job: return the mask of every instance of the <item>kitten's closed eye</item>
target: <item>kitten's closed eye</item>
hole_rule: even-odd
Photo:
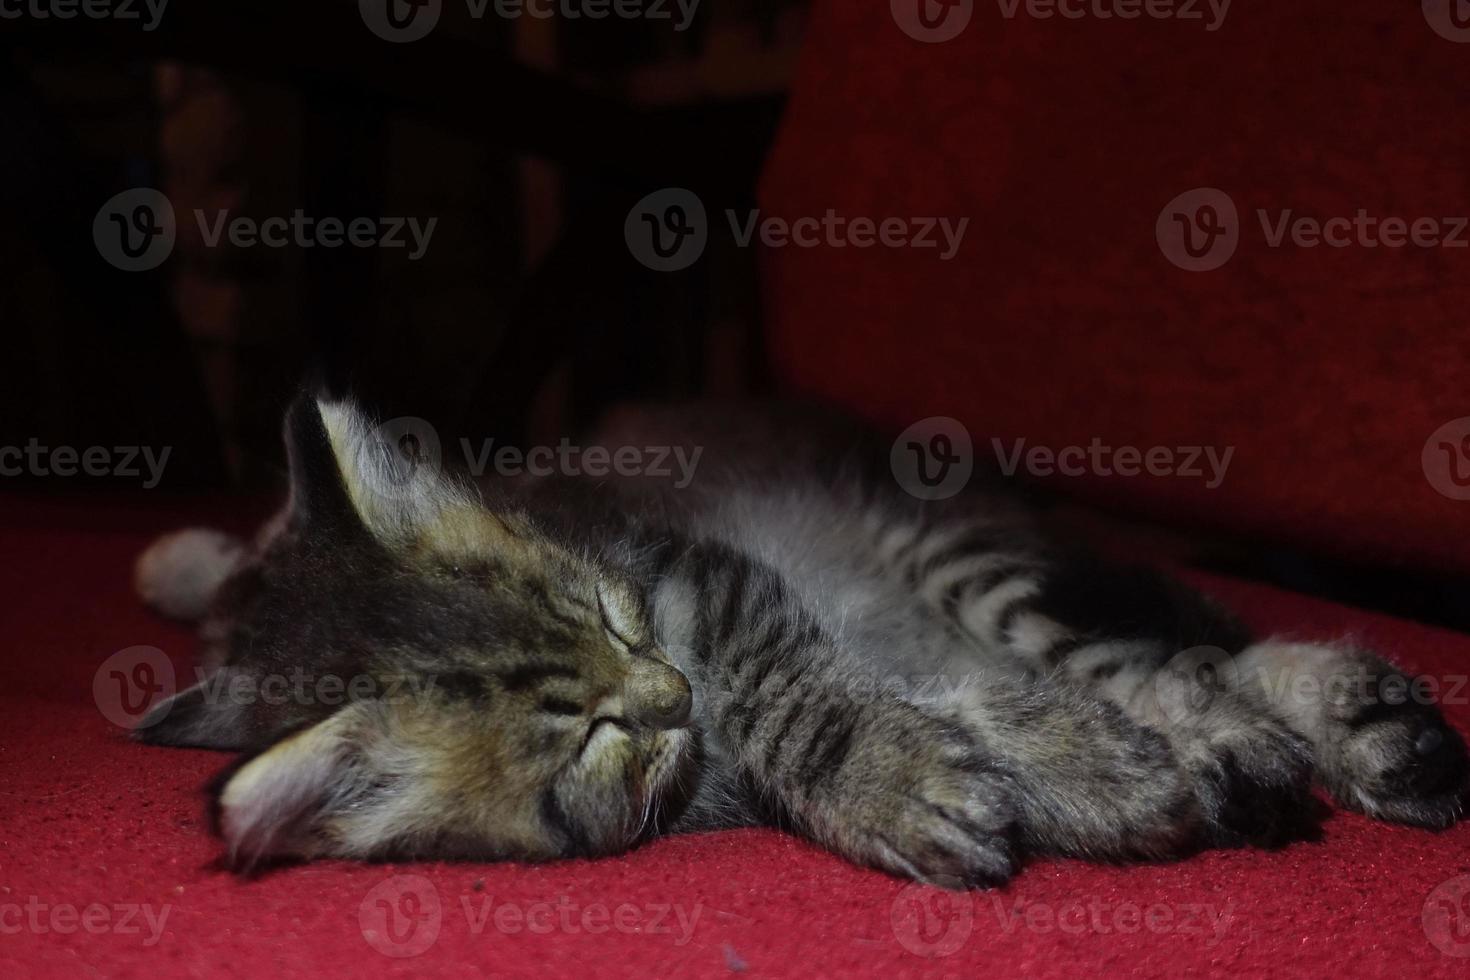
[[[583,714],[583,708],[575,702],[558,697],[553,696],[543,698],[539,704],[540,709],[549,714],[567,716],[575,716]]]
[[[628,584],[608,577],[599,580],[597,591],[598,605],[605,631],[610,641],[624,652],[640,652],[651,644],[651,632],[644,600],[637,590]]]

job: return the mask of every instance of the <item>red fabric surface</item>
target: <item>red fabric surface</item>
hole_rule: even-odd
[[[929,416],[955,416],[975,435],[1038,445],[1235,446],[1234,460],[1218,490],[1187,478],[1054,477],[1056,486],[1126,509],[1354,554],[1466,569],[1470,503],[1441,496],[1426,478],[1420,455],[1437,428],[1470,415],[1470,351],[1463,332],[1470,303],[1470,248],[1270,247],[1255,212],[1302,217],[1448,218],[1470,214],[1470,131],[1463,124],[1470,85],[1470,49],[1433,32],[1416,1],[1346,0],[1234,4],[1216,32],[1197,21],[1002,17],[1003,4],[975,2],[969,27],[948,43],[920,44],[897,27],[888,4],[816,0],[788,116],[761,187],[766,217],[969,217],[959,254],[946,263],[931,249],[792,247],[764,249],[771,353],[786,384],[838,400],[896,430]],[[1188,273],[1166,260],[1154,230],[1167,202],[1198,186],[1226,191],[1240,212],[1239,251],[1217,271]]]
[[[155,644],[184,666],[195,644],[190,634],[147,614],[129,593],[129,563],[150,535],[201,509],[171,504],[117,512],[92,504],[59,505],[0,498],[0,644],[0,719],[0,976],[33,977],[424,975],[712,976],[729,975],[1027,975],[1063,978],[1107,972],[1164,977],[1204,970],[1240,977],[1312,974],[1463,976],[1467,960],[1439,953],[1426,935],[1422,911],[1433,888],[1470,871],[1470,825],[1437,836],[1337,814],[1325,824],[1325,839],[1276,852],[1219,852],[1161,866],[1104,867],[1063,860],[1037,861],[1000,892],[961,895],[912,889],[775,832],[738,832],[662,840],[623,858],[532,867],[468,864],[358,865],[332,862],[289,868],[246,882],[212,867],[219,845],[206,831],[200,787],[227,759],[222,755],[136,746],[103,717],[91,696],[94,671],[112,652],[136,644]],[[1441,675],[1464,669],[1470,649],[1468,638],[1235,583],[1210,581],[1207,588],[1241,607],[1255,625],[1325,638],[1350,630],[1393,656]],[[403,875],[419,876],[435,889],[441,909],[437,939],[416,958],[387,957],[365,938],[361,917]],[[101,906],[112,923],[123,926],[124,906],[146,906],[163,919],[156,941],[141,911],[126,924],[142,931],[88,933],[64,911],[52,929],[53,908]],[[601,906],[611,918],[625,904],[624,929],[589,935],[580,916]],[[1194,905],[1230,912],[1221,937],[1195,932]],[[681,909],[692,926],[686,941],[676,919],[654,920],[663,906]],[[916,899],[933,910],[921,934],[912,915]],[[1470,715],[1462,704],[1450,716],[1463,729]],[[571,907],[572,931],[562,927],[562,907]],[[36,928],[26,907],[43,904]],[[1450,949],[1470,955],[1470,940]],[[490,917],[474,930],[487,901]]]

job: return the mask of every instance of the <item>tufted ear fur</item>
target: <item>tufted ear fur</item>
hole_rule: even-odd
[[[350,400],[331,400],[302,397],[290,408],[285,428],[291,475],[291,520],[299,526],[345,531],[363,530],[386,544],[409,540],[450,515],[477,505],[477,497],[442,472],[438,434],[430,424],[419,418],[399,418],[376,423]]]
[[[342,844],[331,842],[334,821],[345,814],[364,811],[364,800],[387,785],[388,774],[383,772],[380,747],[387,736],[383,705],[366,700],[352,704],[323,721],[286,736],[230,773],[220,788],[216,810],[217,828],[227,843],[231,863],[242,868],[281,858],[307,858],[345,850]]]

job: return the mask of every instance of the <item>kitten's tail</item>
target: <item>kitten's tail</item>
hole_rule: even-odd
[[[247,550],[244,541],[220,531],[200,528],[191,528],[164,535],[152,543],[137,559],[134,571],[135,589],[144,602],[163,615],[176,619],[194,621],[203,618],[222,583],[246,560]]]

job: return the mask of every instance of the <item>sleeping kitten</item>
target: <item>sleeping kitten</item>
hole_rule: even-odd
[[[538,860],[617,853],[656,833],[755,824],[780,825],[861,864],[944,885],[997,885],[1031,852],[1115,859],[1176,857],[1198,847],[1279,842],[1299,835],[1314,819],[1313,776],[1344,806],[1387,820],[1440,828],[1458,819],[1468,776],[1464,743],[1398,671],[1365,650],[1256,639],[1209,601],[1155,574],[1072,559],[1030,529],[1016,504],[981,493],[928,504],[909,497],[836,426],[752,415],[690,417],[682,413],[623,417],[615,440],[630,445],[696,443],[706,450],[694,485],[678,490],[652,479],[550,479],[475,488],[383,445],[352,403],[301,399],[286,420],[292,487],[287,507],[248,547],[211,532],[182,532],[159,541],[139,560],[139,590],[163,611],[206,614],[202,627],[204,681],[155,708],[135,733],[147,743],[246,751],[218,789],[217,824],[238,867],[284,858],[453,857]]]

